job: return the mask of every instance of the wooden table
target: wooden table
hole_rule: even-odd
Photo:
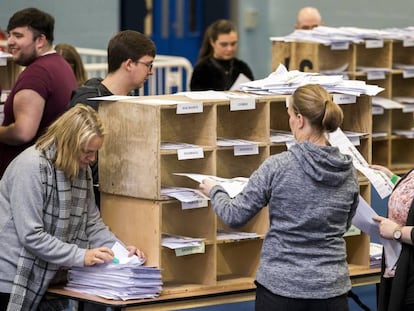
[[[154,310],[155,306],[158,311],[177,310],[238,302],[249,301],[255,300],[255,285],[248,286],[244,285],[239,286],[225,287],[178,293],[170,294],[163,294],[156,298],[150,299],[127,300],[127,301],[105,299],[94,295],[83,294],[68,290],[63,289],[63,287],[53,287],[49,288],[47,294],[51,296],[71,299],[79,302],[78,310],[82,311],[84,302],[87,302],[107,307],[115,311],[120,311],[124,310],[133,311],[133,310],[140,311]],[[359,286],[373,284],[378,284],[380,279],[380,269],[358,268],[350,268],[351,281],[353,286]]]

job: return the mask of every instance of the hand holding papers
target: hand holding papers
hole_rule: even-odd
[[[359,198],[359,204],[356,210],[356,213],[351,223],[362,231],[374,238],[378,238],[381,242],[384,248],[385,258],[386,262],[386,266],[390,269],[394,267],[397,261],[401,251],[401,244],[396,241],[382,238],[379,232],[378,223],[372,219],[377,216],[377,214],[361,196]]]
[[[226,191],[229,195],[229,196],[233,198],[234,197],[243,190],[246,184],[247,184],[248,178],[243,177],[239,177],[230,179],[222,178],[216,176],[210,175],[199,174],[183,173],[175,173],[175,175],[184,176],[188,177],[200,183],[206,178],[210,178],[214,180],[220,184]]]

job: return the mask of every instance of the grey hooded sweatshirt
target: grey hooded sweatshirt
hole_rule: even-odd
[[[350,226],[358,203],[359,187],[356,173],[350,156],[341,154],[338,148],[329,146],[317,146],[307,141],[292,146],[288,151],[269,157],[251,176],[242,193],[231,199],[221,186],[214,186],[210,193],[212,205],[217,215],[229,226],[237,227],[246,223],[265,206],[269,206],[270,226],[263,243],[260,265],[257,272],[256,281],[275,294],[291,298],[316,299],[324,299],[338,296],[347,293],[351,287],[346,257],[346,248],[343,236]]]

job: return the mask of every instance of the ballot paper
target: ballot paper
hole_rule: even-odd
[[[364,199],[361,195],[359,198],[359,203],[357,208],[356,213],[351,223],[372,238],[378,239],[384,247],[385,261],[387,268],[392,269],[396,264],[400,254],[401,250],[401,245],[398,241],[385,239],[380,236],[379,230],[378,223],[371,218],[378,215],[372,208]]]
[[[335,132],[329,133],[329,141],[331,145],[339,148],[342,153],[347,154],[351,156],[353,160],[353,164],[355,168],[367,177],[378,193],[381,198],[384,198],[391,194],[394,185],[392,183],[388,177],[381,171],[370,168],[368,163],[363,157],[353,144],[339,127]]]
[[[144,260],[140,259],[136,256],[128,256],[128,251],[121,243],[116,243],[112,249],[119,263],[107,263],[84,267],[73,267],[68,272],[68,281],[65,288],[72,291],[100,296],[107,299],[122,300],[149,298],[153,298],[158,296],[162,289],[162,281],[160,269],[148,266],[143,266]]]
[[[211,175],[198,174],[192,173],[174,173],[174,175],[183,176],[185,176],[194,180],[200,183],[206,178],[210,178],[219,183],[225,190],[229,195],[232,199],[234,197],[241,192],[244,188],[248,181],[248,178],[242,177],[238,177],[227,179],[228,178],[223,178]]]

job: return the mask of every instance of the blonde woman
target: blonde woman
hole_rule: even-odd
[[[66,43],[60,43],[55,46],[55,48],[56,52],[62,56],[69,64],[71,67],[74,73],[79,86],[83,85],[84,83],[87,79],[87,74],[81,57],[74,46],[71,45]]]
[[[90,165],[96,158],[96,154],[104,141],[104,128],[94,109],[84,105],[77,105],[65,113],[52,124],[44,135],[40,137],[36,144],[22,152],[9,166],[0,182],[0,247],[6,251],[0,252],[0,310],[36,310],[51,281],[61,268],[75,266],[90,266],[107,262],[115,258],[111,248],[117,239],[104,224],[95,204]],[[134,246],[128,246],[129,256],[135,254],[143,259],[144,254]]]

